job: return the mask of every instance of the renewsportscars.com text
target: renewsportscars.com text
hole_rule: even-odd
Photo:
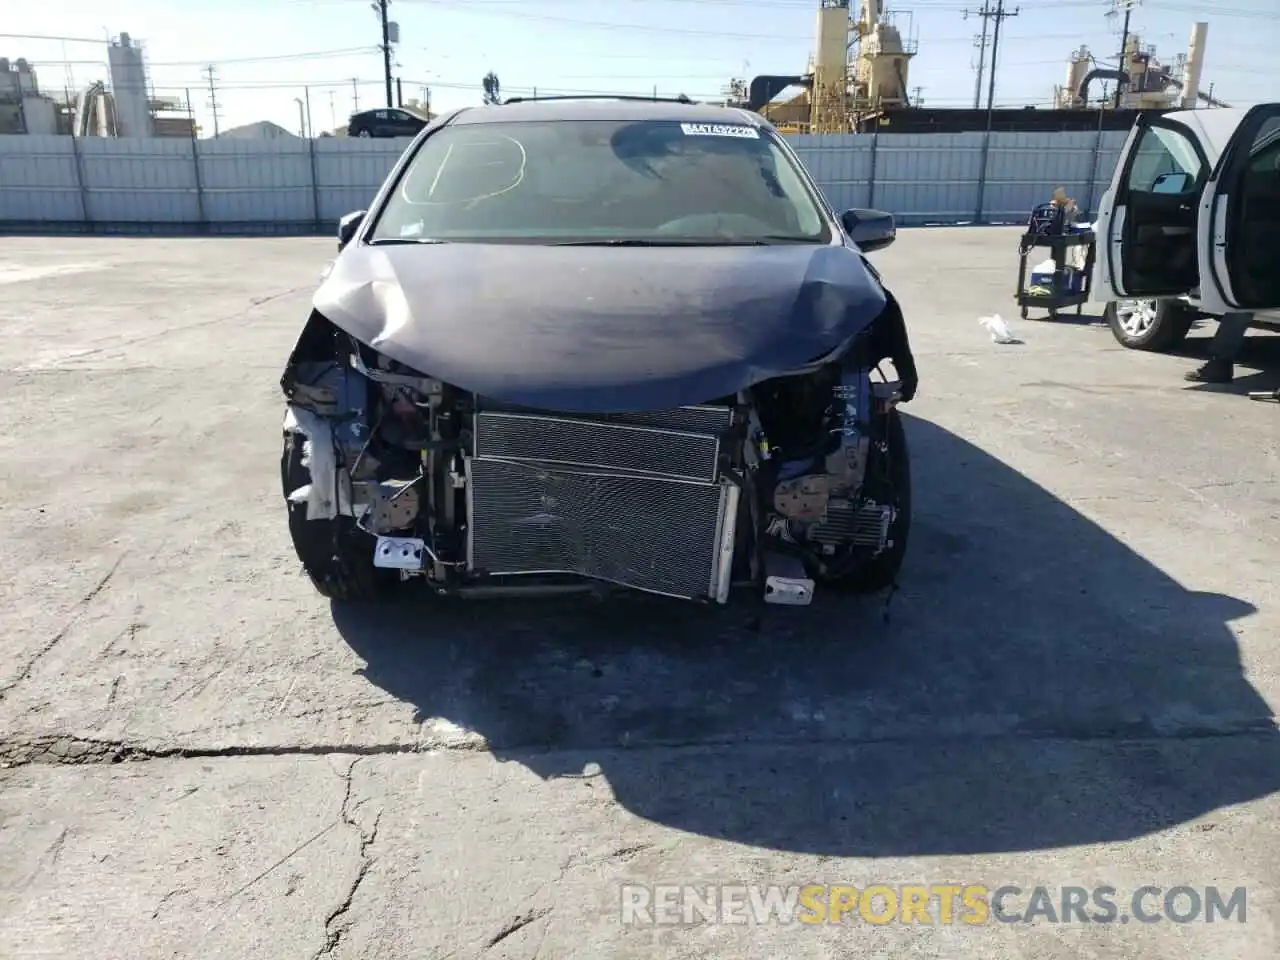
[[[769,886],[763,885],[627,885],[621,888],[621,921],[628,925],[687,925],[713,923],[762,925],[795,923],[817,925],[850,923],[954,925],[1025,924],[1125,924],[1246,922],[1246,888],[1144,886],[1126,892],[1110,886],[1029,887],[946,884],[918,885],[875,884],[863,887],[841,885]]]

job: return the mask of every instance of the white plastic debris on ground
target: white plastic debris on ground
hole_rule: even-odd
[[[999,314],[980,318],[978,322],[990,332],[992,341],[999,344],[1020,344],[1025,342],[1015,336],[1012,330],[1007,323]]]

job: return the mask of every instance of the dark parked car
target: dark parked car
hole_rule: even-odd
[[[339,226],[339,248],[284,372],[283,488],[296,553],[319,592],[336,599],[370,599],[404,580],[425,581],[437,594],[597,588],[606,583],[674,597],[725,603],[733,586],[752,586],[769,603],[808,604],[817,583],[871,590],[892,587],[905,553],[911,513],[908,443],[896,405],[913,398],[917,377],[902,312],[864,255],[895,240],[893,217],[873,211],[834,212],[783,137],[754,113],[689,103],[600,98],[531,101],[465,109],[435,120],[403,154],[368,210],[349,214]],[[888,358],[896,378],[872,376]]]
[[[354,114],[350,117],[347,132],[350,137],[377,137],[388,138],[416,136],[429,122],[428,118],[416,112],[403,108],[379,108]]]

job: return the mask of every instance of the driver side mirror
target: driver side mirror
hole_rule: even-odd
[[[367,213],[364,209],[344,215],[339,221],[337,232],[339,252],[346,247],[359,229]]]
[[[850,239],[865,253],[885,248],[896,240],[896,225],[892,214],[877,210],[856,208],[845,211],[841,217],[841,222]]]
[[[1183,194],[1191,187],[1191,175],[1182,171],[1165,173],[1157,177],[1153,184],[1151,192],[1157,194]]]

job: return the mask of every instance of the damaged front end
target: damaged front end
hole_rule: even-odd
[[[872,587],[891,585],[904,550],[909,488],[905,444],[894,407],[901,395],[900,383],[873,381],[872,374],[882,357],[873,325],[853,342],[791,375],[769,379],[729,396],[666,410],[586,414],[530,409],[468,392],[391,361],[313,312],[280,381],[286,398],[284,479],[295,548],[317,588],[328,596],[367,598],[400,580],[420,579],[438,594],[577,589],[610,584],[690,600],[726,603],[734,585],[753,585],[769,603],[810,603],[816,584],[850,582]]]

